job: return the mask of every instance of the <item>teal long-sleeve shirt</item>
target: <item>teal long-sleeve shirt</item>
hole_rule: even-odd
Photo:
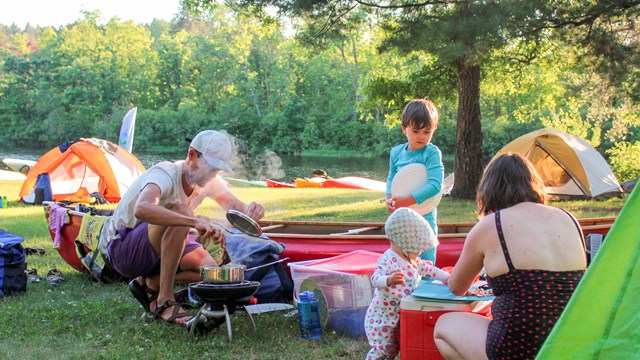
[[[411,194],[417,203],[421,203],[430,198],[438,194],[441,190],[444,174],[444,167],[440,150],[434,144],[429,144],[420,150],[412,151],[407,151],[408,143],[397,146],[391,149],[390,154],[389,174],[386,184],[386,194],[391,194],[391,186],[393,179],[398,171],[403,167],[410,164],[417,163],[424,164],[427,169],[427,175],[428,179],[426,183]],[[437,221],[437,211],[434,207],[434,210],[423,216],[429,224],[436,235],[438,234]],[[432,248],[424,252],[419,256],[423,259],[429,260],[436,264],[436,248]]]
[[[427,169],[428,180],[423,186],[415,190],[411,194],[417,203],[421,203],[430,198],[438,194],[441,190],[444,174],[444,167],[441,152],[436,145],[430,144],[421,149],[414,151],[408,151],[408,142],[392,148],[390,152],[389,173],[386,184],[386,194],[391,194],[391,186],[393,179],[399,170],[403,167],[410,164],[417,163],[425,165]],[[436,209],[431,212],[424,215],[425,219],[432,220],[435,224],[436,216]],[[433,230],[437,233],[437,227]]]

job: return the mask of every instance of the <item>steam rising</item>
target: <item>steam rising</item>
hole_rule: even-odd
[[[248,145],[243,141],[236,138],[229,134],[224,130],[220,130],[230,139],[233,150],[233,156],[230,162],[234,172],[232,177],[251,180],[279,179],[284,177],[285,173],[282,167],[282,161],[278,155],[274,152],[269,150],[255,154],[250,153]]]

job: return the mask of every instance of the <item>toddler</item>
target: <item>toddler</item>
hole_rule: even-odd
[[[399,351],[399,307],[401,299],[411,294],[418,284],[422,277],[444,281],[448,280],[449,274],[433,265],[431,261],[420,259],[419,254],[438,245],[438,241],[426,220],[419,214],[410,208],[399,208],[390,215],[385,224],[385,232],[391,246],[379,259],[371,281],[375,287],[374,296],[365,316],[365,329],[371,349],[367,355],[367,359],[392,359],[396,357]]]
[[[427,99],[417,99],[408,103],[403,110],[401,128],[407,139],[406,143],[396,146],[390,150],[389,173],[386,188],[386,204],[388,211],[392,212],[399,208],[409,207],[415,204],[419,204],[439,194],[441,190],[444,174],[444,168],[441,151],[431,141],[438,126],[439,114],[434,103]],[[416,163],[426,165],[428,178],[426,183],[406,196],[392,196],[391,187],[396,174],[405,166]],[[437,210],[435,209],[423,215],[431,227],[432,230],[437,237]],[[432,247],[427,251],[421,254],[421,258],[436,262],[436,248]]]

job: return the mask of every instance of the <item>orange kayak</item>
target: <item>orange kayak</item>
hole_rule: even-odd
[[[265,179],[265,181],[267,185],[267,187],[274,188],[295,188],[297,184],[291,183],[280,182],[268,179]]]
[[[296,187],[301,188],[320,188],[325,180],[324,178],[313,178],[309,179],[305,178],[297,178],[294,180]]]

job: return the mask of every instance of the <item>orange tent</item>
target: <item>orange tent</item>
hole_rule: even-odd
[[[145,171],[144,166],[135,156],[123,148],[108,141],[92,138],[88,139],[81,139],[72,143],[66,143],[54,148],[42,156],[31,169],[28,173],[20,192],[20,199],[25,202],[25,197],[32,198],[38,175],[44,173],[48,173],[50,178],[53,200],[57,201],[80,196],[86,196],[96,191],[108,202],[119,202],[121,197],[135,179]]]

